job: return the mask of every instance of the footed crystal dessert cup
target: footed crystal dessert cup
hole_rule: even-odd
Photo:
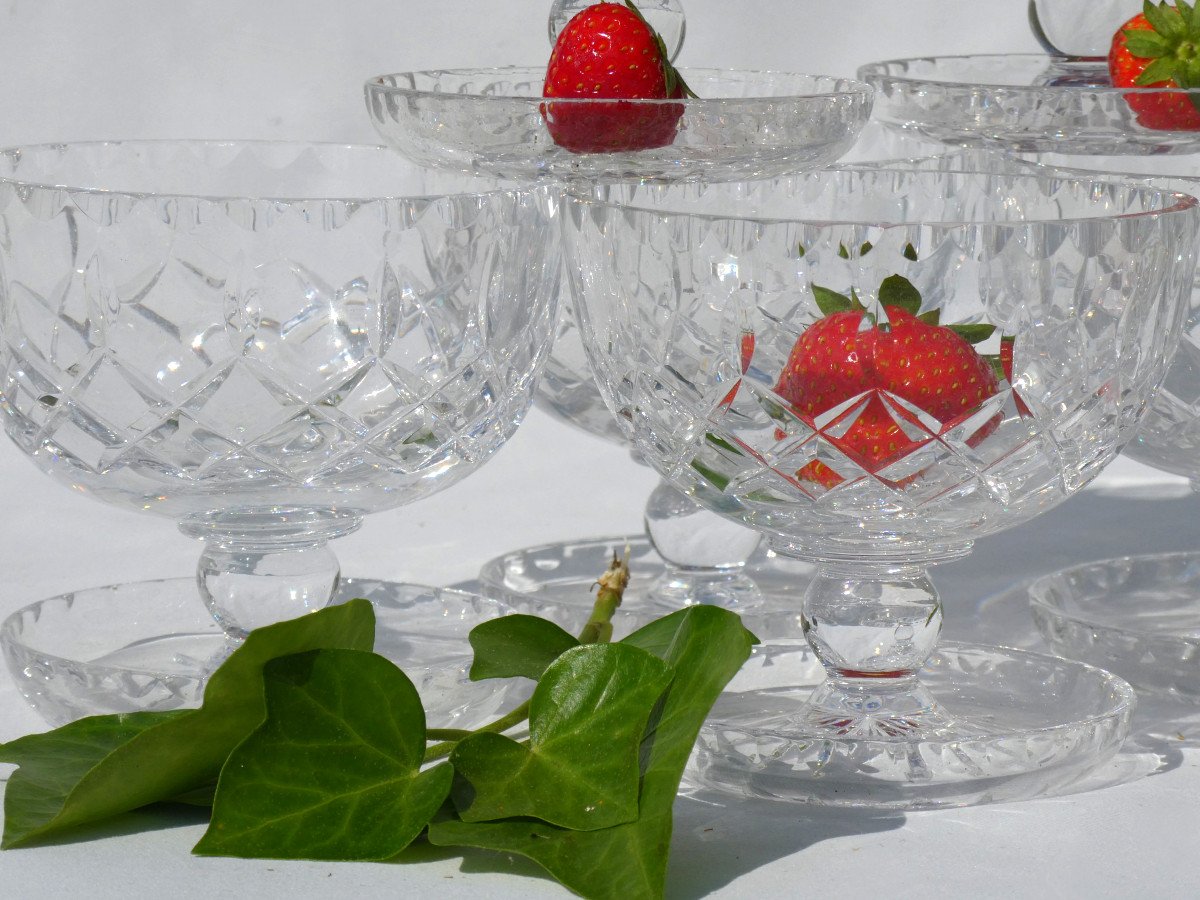
[[[870,115],[872,94],[865,84],[847,79],[778,72],[689,69],[684,74],[698,98],[619,101],[626,113],[656,119],[668,112],[676,120],[670,141],[660,146],[633,146],[610,152],[580,153],[561,146],[550,128],[556,114],[599,118],[603,124],[612,114],[612,99],[574,98],[549,102],[542,98],[546,67],[508,67],[395,73],[370,79],[364,87],[367,110],[381,138],[405,157],[436,168],[487,173],[526,182],[545,179],[578,184],[619,181],[714,181],[764,177],[829,165],[848,151]],[[653,493],[646,507],[646,528],[668,568],[650,592],[651,602],[662,610],[698,602],[716,603],[744,610],[762,605],[762,592],[743,572],[747,559],[759,546],[758,536],[716,518],[664,484]],[[568,297],[564,297],[559,330],[539,393],[548,410],[605,438],[617,436],[587,371]],[[670,56],[683,39],[684,14],[675,0],[656,0],[643,6],[648,19],[661,29]],[[568,0],[552,5],[549,24],[552,41],[566,20],[589,3]]]
[[[788,718],[808,734],[844,736],[869,720],[870,730],[909,737],[979,732],[929,697],[916,676],[937,645],[943,609],[927,568],[967,554],[975,538],[1020,524],[1087,485],[1133,436],[1177,340],[1194,272],[1199,212],[1194,198],[1145,186],[1064,177],[847,168],[744,184],[610,186],[569,191],[563,218],[564,248],[589,358],[606,401],[639,453],[667,479],[707,508],[765,533],[776,551],[814,561],[818,570],[800,603],[805,637],[826,670],[826,682]],[[923,323],[973,328],[977,354],[992,361],[991,387],[939,420],[926,393],[957,390],[952,373],[922,362],[921,344],[900,362],[922,372],[900,386],[875,372],[827,408],[802,407],[780,380],[833,295],[866,311],[856,333],[889,334],[914,325],[892,306],[898,276]],[[862,445],[867,428],[884,428],[886,447]],[[859,345],[864,371],[883,364]]]
[[[184,533],[205,541],[197,572],[199,594],[229,636],[324,606],[336,590],[340,567],[326,543],[358,528],[366,514],[417,500],[453,484],[485,462],[514,432],[531,402],[535,379],[552,337],[559,267],[558,230],[544,189],[500,189],[493,183],[420,171],[384,148],[284,143],[168,141],[35,146],[0,152],[0,411],[8,435],[37,465],[63,483],[106,501],[173,518]]]

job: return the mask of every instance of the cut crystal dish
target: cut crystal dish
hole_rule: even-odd
[[[113,585],[77,591],[45,599],[14,612],[0,626],[0,649],[21,694],[45,720],[55,727],[86,715],[194,707],[200,704],[207,673],[236,646],[197,601],[194,580],[184,578]],[[376,617],[376,651],[401,667],[417,686],[434,727],[474,728],[506,710],[525,688],[511,681],[471,682],[467,677],[472,658],[467,633],[479,623],[515,611],[509,604],[459,591],[364,579],[344,579],[336,590],[335,603],[359,597],[372,601]]]
[[[1052,152],[1082,154],[1183,154],[1200,152],[1200,131],[1167,131],[1143,126],[1128,103],[1131,96],[1200,94],[1176,88],[1113,88],[1105,61],[1031,54],[926,57],[875,62],[859,68],[858,77],[876,89],[874,116],[881,122],[942,143],[992,146],[1018,152]]]
[[[58,481],[103,500],[173,518],[185,534],[204,540],[195,595],[230,636],[327,605],[337,586],[340,568],[327,543],[358,528],[366,514],[421,499],[462,479],[491,457],[515,431],[532,400],[536,377],[552,338],[560,271],[558,229],[548,188],[502,189],[492,182],[419,170],[382,147],[282,143],[168,141],[68,144],[0,151],[0,417],[16,446]]]
[[[687,571],[680,576],[668,575],[669,567],[644,535],[547,544],[509,552],[484,563],[478,575],[481,593],[510,603],[533,602],[573,609],[575,622],[584,622],[591,608],[591,588],[611,557],[628,553],[631,578],[614,622],[620,636],[637,629],[651,620],[680,608],[680,603],[664,601],[657,588],[662,577],[683,577],[689,589],[695,589]],[[764,601],[747,607],[735,607],[752,630],[769,622],[770,634],[798,633],[797,585],[803,585],[812,572],[812,564],[778,555],[764,548],[750,557],[745,567],[760,591]],[[689,605],[712,601],[706,596],[689,596]],[[721,571],[705,573],[712,582],[720,581]],[[724,572],[724,578],[733,578],[738,572]],[[712,584],[713,593],[720,591],[720,583]]]
[[[1058,654],[1112,670],[1139,688],[1200,701],[1200,554],[1190,552],[1116,558],[1067,568],[1037,579],[1027,587],[1034,619],[1044,638]]]
[[[691,783],[746,796],[839,806],[905,810],[948,807],[1042,796],[1064,790],[1120,750],[1136,705],[1135,693],[1125,681],[1103,670],[1028,651],[946,642],[927,660],[917,689],[905,690],[879,682],[864,682],[858,692],[825,694],[824,669],[804,642],[769,640],[761,645],[718,700],[702,729],[688,770]],[[806,702],[820,706],[825,735],[795,735],[795,709]]]
[[[705,507],[764,533],[776,552],[816,564],[800,605],[804,633],[827,672],[820,705],[794,704],[788,732],[797,741],[820,741],[832,736],[827,707],[871,691],[897,701],[870,714],[908,721],[910,695],[924,690],[917,675],[935,649],[944,613],[927,567],[969,554],[974,539],[1032,518],[1084,487],[1131,440],[1178,339],[1193,280],[1200,209],[1193,197],[1117,180],[853,167],[744,184],[579,186],[567,188],[563,221],[564,249],[588,356],[606,401],[639,453],[665,478]],[[804,339],[834,299],[861,311],[851,332],[869,332],[838,376],[848,387],[827,406],[803,405],[783,385],[816,350]],[[975,333],[977,366],[955,383],[957,367],[928,364],[914,383],[905,369],[883,381],[884,347],[911,329],[935,329],[939,343],[951,324]],[[980,768],[974,781],[934,760],[920,777],[964,798],[1003,799],[1015,762],[1006,759],[998,787],[996,771]],[[974,393],[939,414],[931,411],[941,395],[970,387]],[[1094,721],[1063,705],[1059,724],[1093,730]],[[985,738],[1000,759],[1008,745],[1002,729]],[[820,800],[820,789],[797,785],[791,795]],[[1033,752],[1019,762],[1032,773],[1046,762]],[[918,727],[904,737],[914,752],[926,737]],[[953,721],[938,721],[939,740],[954,732]],[[1108,747],[1075,731],[1081,747]],[[898,290],[914,312],[890,305]],[[800,783],[816,774],[801,767],[792,773]],[[867,779],[870,755],[856,757]]]
[[[554,108],[603,111],[615,101],[584,98],[545,101],[542,97],[545,69],[532,67],[411,72],[377,76],[364,85],[370,119],[386,142],[405,157],[426,166],[526,181],[536,179],[703,181],[757,178],[827,165],[839,159],[851,145],[871,114],[871,89],[856,80],[786,73],[687,68],[681,73],[701,99],[618,101],[652,115],[664,108],[680,111],[674,140],[668,146],[611,153],[575,153],[555,144],[544,119]]]

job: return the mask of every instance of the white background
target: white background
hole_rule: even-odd
[[[361,100],[361,83],[372,74],[412,69],[544,62],[546,3],[523,0],[339,0],[174,0],[7,0],[0,11],[0,144],[124,137],[266,137],[375,142]],[[761,803],[723,809],[692,804],[679,808],[671,896],[1007,897],[1200,896],[1194,861],[1200,838],[1200,770],[1196,728],[1179,722],[1177,750],[1157,756],[1136,745],[1102,777],[1126,783],[1068,797],[966,810],[879,818]],[[347,574],[444,584],[472,577],[482,560],[536,542],[640,531],[641,505],[656,479],[620,449],[534,413],[510,445],[474,477],[429,501],[369,518],[363,530],[335,545]],[[522,863],[440,855],[416,866],[343,866],[198,860],[187,855],[200,830],[189,822],[146,813],[82,843],[0,854],[0,897],[114,896],[563,896],[563,892]],[[687,0],[690,26],[681,64],[853,74],[860,62],[925,54],[1035,50],[1023,0]],[[953,633],[1030,640],[1024,609],[996,595],[1028,575],[1074,560],[1195,545],[1197,504],[1171,479],[1124,465],[1105,479],[1110,492],[1090,491],[1026,529],[982,542],[974,558],[939,572]],[[53,484],[6,443],[0,445],[0,615],[43,596],[86,586],[191,573],[199,549],[167,521],[111,508]],[[0,741],[42,727],[0,676]],[[1139,478],[1165,498],[1151,503],[1129,486]],[[1161,756],[1163,774],[1145,778],[1144,766]],[[172,827],[142,833],[149,823]]]

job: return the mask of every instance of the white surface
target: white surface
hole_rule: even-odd
[[[371,74],[405,69],[518,63],[545,58],[545,2],[483,0],[255,0],[80,2],[9,0],[0,13],[0,143],[119,137],[276,137],[374,141],[362,109],[359,84]],[[680,801],[668,895],[735,897],[833,895],[840,897],[1190,897],[1200,894],[1194,861],[1200,825],[1200,731],[1193,709],[1150,703],[1138,723],[1139,739],[1097,780],[1121,783],[1060,798],[955,811],[877,817],[762,803],[716,806]],[[509,549],[541,542],[640,531],[640,510],[655,478],[624,453],[535,413],[507,448],[469,480],[422,504],[369,518],[363,530],[335,545],[347,574],[444,584],[470,577],[482,561]],[[521,861],[428,852],[418,862],[396,865],[295,864],[193,858],[188,851],[202,831],[196,822],[149,811],[128,817],[74,844],[0,853],[0,897],[30,897],[559,897],[566,893]],[[851,73],[862,61],[930,53],[1033,50],[1022,0],[980,4],[949,0],[743,0],[685,0],[691,23],[681,63]],[[935,573],[947,601],[949,635],[1036,644],[1023,604],[1003,594],[1020,580],[1068,563],[1125,553],[1193,548],[1200,503],[1154,471],[1121,462],[1100,484],[1029,526],[982,542],[974,556]],[[0,445],[0,572],[0,614],[70,588],[189,573],[199,549],[168,522],[108,507],[54,485],[7,443]],[[42,728],[5,679],[0,677],[0,740]]]

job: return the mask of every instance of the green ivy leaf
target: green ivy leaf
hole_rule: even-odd
[[[674,668],[675,676],[643,739],[639,814],[636,821],[593,831],[575,831],[526,819],[473,824],[454,820],[430,824],[429,839],[435,845],[479,847],[524,855],[539,863],[566,887],[586,897],[619,900],[662,897],[672,828],[672,810],[682,773],[701,726],[718,695],[748,657],[755,638],[733,613],[711,606],[694,606],[656,621],[621,642],[653,653]]]
[[[569,829],[592,830],[635,820],[638,815],[638,749],[653,707],[671,681],[671,668],[658,657],[636,647],[619,644],[596,644],[571,648],[546,669],[530,701],[530,736],[528,747],[499,734],[476,734],[461,741],[449,758],[461,779],[453,797],[463,822],[477,822],[517,816],[531,816]]]
[[[921,296],[918,290],[908,279],[896,273],[884,279],[880,286],[878,298],[881,305],[897,307],[914,316],[918,314],[922,300]]]
[[[192,792],[215,781],[228,754],[264,720],[265,706],[261,674],[264,663],[281,655],[328,647],[371,649],[374,641],[374,612],[368,600],[356,600],[257,630],[211,675],[201,708],[194,710],[124,714],[83,718],[46,734],[25,736],[0,746],[0,760],[21,766],[10,778],[5,794],[4,848],[30,843],[70,828]]]
[[[536,616],[517,614],[505,616],[485,622],[472,629],[469,640],[474,652],[474,660],[468,677],[474,681],[496,678],[523,677],[538,680],[548,666],[565,651],[580,644],[576,638],[554,623]]]
[[[263,670],[268,718],[228,758],[218,784],[210,826],[193,851],[198,854],[256,858],[351,860],[383,860],[393,858],[419,835],[449,795],[453,773],[448,763],[421,772],[425,746],[425,713],[416,688],[398,667],[382,656],[357,650],[319,650],[272,660]]]

